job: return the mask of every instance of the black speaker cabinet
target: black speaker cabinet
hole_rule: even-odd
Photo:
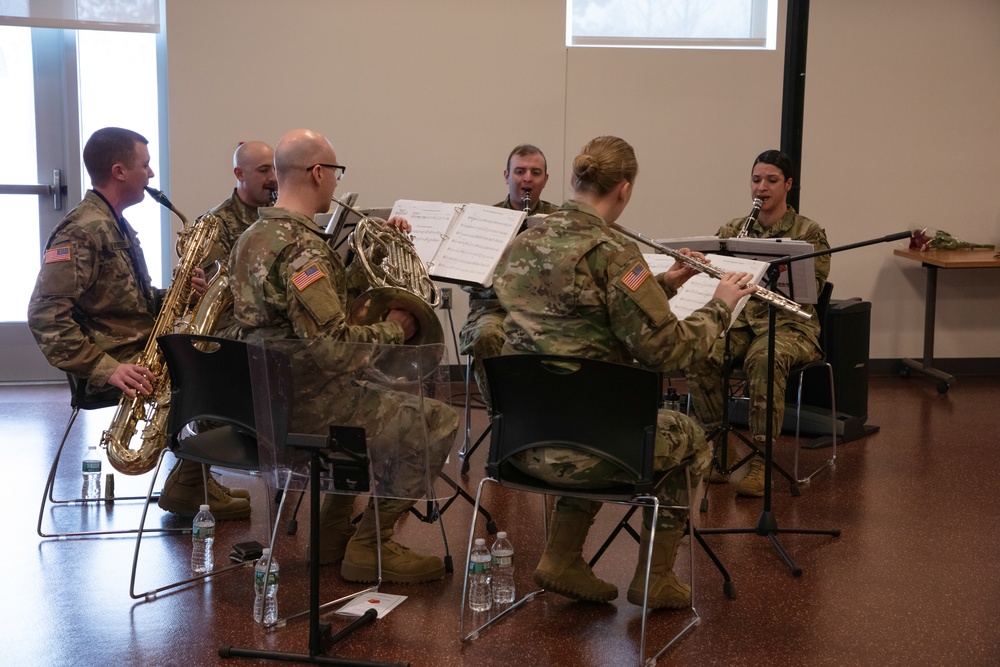
[[[852,416],[864,424],[868,416],[868,392],[871,303],[857,297],[846,300],[831,300],[823,336],[827,357],[833,368],[837,412]],[[829,409],[831,403],[828,380],[825,373],[812,371],[806,375],[803,390],[803,404]],[[789,378],[787,400],[794,404],[797,383],[794,378]]]

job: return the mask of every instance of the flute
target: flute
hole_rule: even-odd
[[[623,234],[652,248],[690,266],[696,270],[718,279],[721,279],[725,272],[718,268],[681,253],[667,246],[658,243],[639,233],[613,222],[610,226]],[[807,320],[811,319],[811,314],[803,310],[799,304],[781,295],[756,285],[752,285],[751,296]]]

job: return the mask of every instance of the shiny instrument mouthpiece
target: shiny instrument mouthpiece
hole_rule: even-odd
[[[172,210],[174,209],[173,205],[163,192],[146,185],[145,189],[148,194],[161,205]]]

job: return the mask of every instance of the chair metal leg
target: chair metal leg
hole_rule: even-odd
[[[139,526],[136,535],[130,582],[130,598],[151,600],[156,598],[159,593],[176,588],[220,574],[253,565],[254,561],[249,561],[215,569],[210,572],[186,579],[141,593],[135,593],[135,582],[139,555],[142,537],[145,530],[144,526],[148,508],[152,498],[154,487],[168,449],[164,449],[161,453],[150,484],[146,503],[144,504]],[[154,530],[185,533],[191,533],[191,527],[186,528],[166,529],[151,529],[150,533]]]
[[[807,483],[818,473],[830,467],[835,466],[837,439],[836,401],[834,387],[834,372],[831,364],[827,362],[822,364],[827,370],[829,376],[831,403],[830,415],[831,437],[831,456],[820,464],[815,470],[804,477],[799,478],[799,453],[801,448],[800,433],[802,398],[804,375],[808,368],[802,370],[799,374],[799,382],[797,396],[795,445],[793,473],[798,483]]]
[[[146,500],[146,496],[102,497],[91,499],[79,498],[59,499],[55,498],[54,486],[60,460],[70,433],[80,411],[80,407],[74,407],[52,463],[43,491],[36,529],[37,534],[43,538],[56,538],[63,539],[73,537],[81,537],[101,535],[134,534],[139,529],[127,529],[46,533],[42,528],[46,507],[50,505],[85,504],[112,504],[117,501]],[[157,532],[168,532],[174,529],[156,529]]]
[[[478,638],[480,632],[524,604],[533,600],[539,595],[545,592],[542,588],[525,594],[521,599],[509,604],[505,609],[494,615],[492,610],[488,613],[486,621],[466,634],[465,629],[469,584],[469,571],[468,564],[471,558],[471,552],[474,541],[476,529],[476,522],[479,512],[479,508],[484,487],[487,482],[496,482],[491,478],[485,477],[480,480],[475,498],[473,515],[470,527],[466,558],[463,564],[464,573],[460,612],[460,619],[459,636],[462,642],[472,641]]]

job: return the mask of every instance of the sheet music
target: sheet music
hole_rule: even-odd
[[[713,297],[719,283],[718,279],[703,273],[698,273],[687,281],[670,301],[671,310],[680,319],[685,319],[695,311],[705,306]],[[751,274],[750,284],[756,284],[766,271],[767,263],[750,259],[713,254],[709,254],[705,256],[712,265],[725,271],[742,271]],[[744,296],[735,306],[729,326],[735,321],[750,296]],[[666,257],[659,253],[657,257]],[[667,257],[671,264],[673,260]]]
[[[428,271],[433,275],[460,281],[466,281],[488,286],[492,284],[492,274],[503,250],[516,234],[524,217],[525,213],[503,208],[473,204],[467,204],[439,250]]]
[[[427,265],[432,260],[442,243],[443,239],[456,216],[461,209],[463,205],[450,203],[407,200],[398,200],[394,205],[390,217],[398,215],[407,219],[411,226],[411,234],[417,254]]]

